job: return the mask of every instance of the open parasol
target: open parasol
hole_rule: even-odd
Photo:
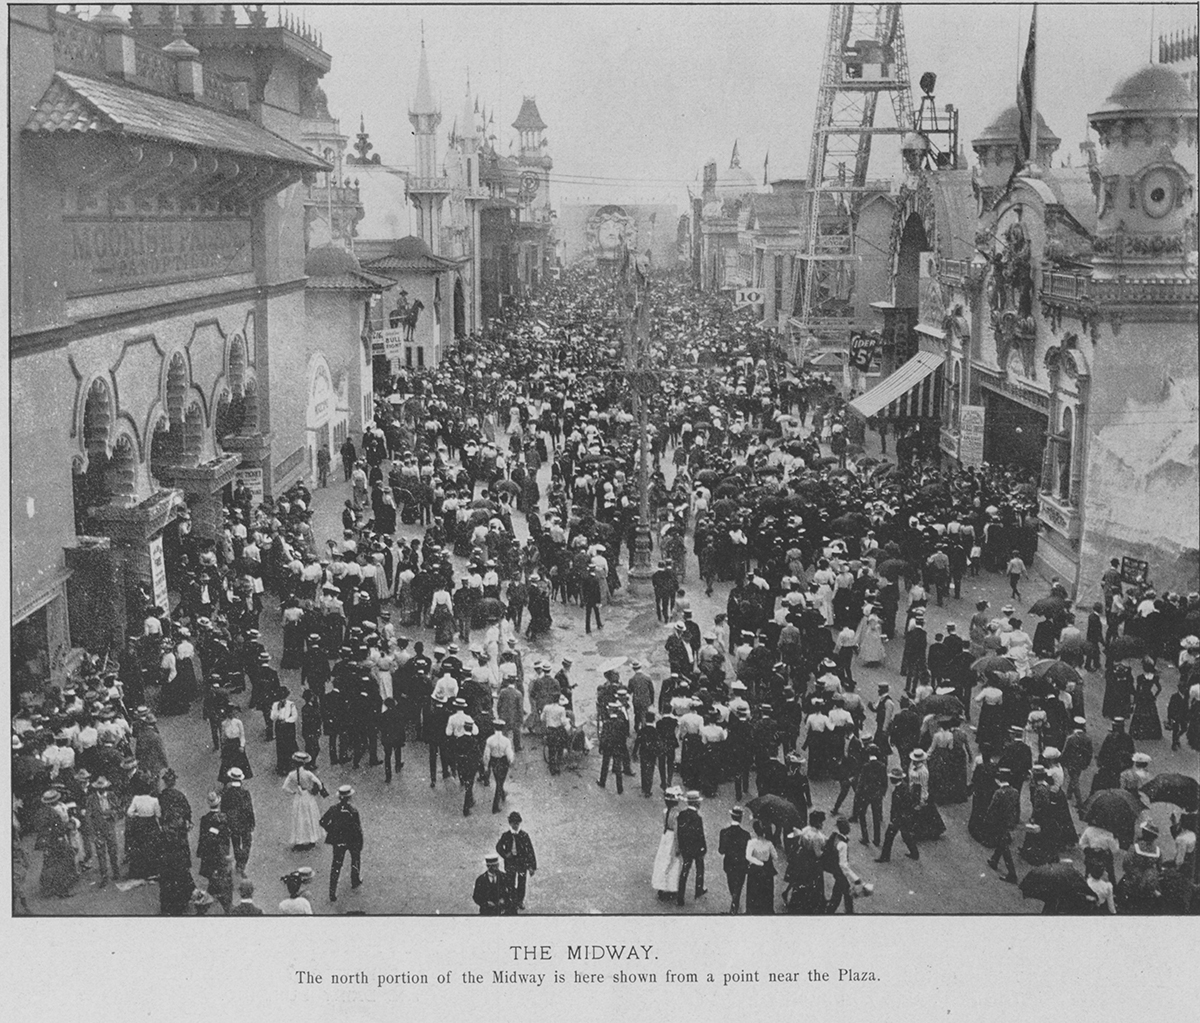
[[[1060,660],[1052,659],[1046,659],[1037,662],[1030,668],[1030,677],[1037,679],[1042,679],[1052,683],[1059,688],[1065,688],[1068,683],[1080,683],[1081,679],[1077,670],[1070,665]]]
[[[1140,638],[1135,636],[1122,635],[1114,638],[1108,645],[1106,649],[1108,660],[1123,660],[1139,658],[1145,654],[1145,644]]]
[[[765,794],[748,801],[746,805],[756,819],[779,827],[786,830],[795,827],[803,828],[806,823],[801,814],[792,803],[780,796],[773,794]]]
[[[1092,893],[1084,877],[1070,860],[1033,867],[1020,882],[1019,888],[1025,898],[1057,903],[1083,901],[1090,900]]]
[[[1041,598],[1034,602],[1028,610],[1031,614],[1044,618],[1051,618],[1063,612],[1066,607],[1066,601],[1062,598],[1055,595],[1050,595]]]
[[[1194,812],[1200,809],[1200,784],[1194,778],[1178,773],[1164,773],[1154,777],[1140,788],[1140,792],[1144,794],[1153,802],[1171,803],[1185,810]]]
[[[917,705],[917,712],[923,715],[931,714],[944,715],[963,714],[962,704],[957,697],[951,694],[934,694],[920,701]]]
[[[625,665],[628,659],[626,656],[617,656],[605,660],[598,666],[598,670],[602,673],[619,669]]]
[[[1124,789],[1106,789],[1095,793],[1085,803],[1081,817],[1085,822],[1111,831],[1123,848],[1133,843],[1135,825],[1143,809],[1136,795]]]
[[[879,563],[877,570],[877,574],[893,581],[907,572],[909,567],[907,563],[900,559],[890,558]]]
[[[980,674],[991,672],[1001,674],[1016,671],[1015,662],[1010,658],[994,654],[988,654],[972,662],[971,669]]]

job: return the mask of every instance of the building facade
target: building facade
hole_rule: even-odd
[[[1196,98],[1183,76],[1159,63],[1126,77],[1088,120],[1100,143],[1083,145],[1086,167],[1051,166],[1059,141],[1039,115],[1037,161],[1014,178],[1018,112],[1009,107],[972,143],[978,162],[973,172],[926,171],[904,189],[892,240],[897,279],[889,302],[880,303],[888,375],[851,405],[861,414],[928,426],[942,454],[963,464],[1008,463],[1036,481],[1041,532],[1036,567],[1063,580],[1081,600],[1093,600],[1110,557],[1144,560],[1159,590],[1194,591],[1200,584],[1200,429],[1197,416]]]
[[[240,472],[266,495],[286,487],[306,470],[304,394],[269,382],[302,375],[304,358],[294,343],[305,331],[304,187],[330,167],[299,144],[302,104],[330,63],[313,34],[298,26],[269,26],[261,9],[239,22],[230,6],[195,9],[186,25],[160,5],[135,6],[129,23],[108,10],[90,20],[33,5],[10,8],[10,37],[19,59],[10,64],[11,285],[10,332],[14,664],[43,657],[52,675],[72,641],[98,650],[122,640],[128,616],[140,610],[139,584],[167,603],[165,565],[179,521],[201,537],[214,536],[221,522],[221,495]]]

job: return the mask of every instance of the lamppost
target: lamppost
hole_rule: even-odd
[[[649,257],[636,257],[625,247],[622,254],[620,269],[620,310],[624,325],[626,373],[633,399],[633,411],[639,433],[639,469],[638,473],[639,515],[634,535],[631,564],[628,577],[631,592],[645,593],[654,570],[651,565],[650,502],[650,458],[648,428],[648,398],[658,389],[657,377],[648,366],[649,286]]]

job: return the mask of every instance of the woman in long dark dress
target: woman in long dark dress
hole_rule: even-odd
[[[143,777],[139,774],[131,783],[131,801],[126,811],[125,840],[129,864],[128,877],[142,879],[149,877],[158,872],[160,823],[161,808],[158,800]]]
[[[162,829],[160,844],[159,877],[160,911],[162,915],[183,916],[196,885],[191,873],[192,863],[186,828],[182,821],[176,820]]]
[[[279,687],[277,698],[271,708],[270,715],[274,726],[277,769],[278,776],[286,776],[293,768],[293,755],[299,750],[298,737],[298,728],[299,712],[286,687]]]
[[[1163,734],[1156,701],[1163,688],[1152,658],[1145,657],[1142,663],[1143,671],[1134,681],[1133,708],[1129,730],[1130,736],[1137,740],[1160,740]]]
[[[773,915],[775,911],[774,906],[774,880],[776,873],[774,846],[766,839],[764,826],[760,820],[754,820],[753,825],[754,836],[747,845],[746,853],[748,866],[746,884],[746,915]]]
[[[991,845],[987,827],[987,815],[993,795],[997,789],[995,773],[996,769],[996,758],[989,754],[981,754],[977,760],[971,780],[972,805],[967,827],[969,833],[976,841],[986,845]]]
[[[1106,668],[1106,682],[1102,706],[1102,715],[1107,719],[1129,716],[1133,695],[1133,677],[1129,666],[1122,661],[1110,661]]]
[[[957,720],[951,720],[940,724],[932,738],[929,759],[929,799],[940,806],[965,802],[969,793],[968,774],[971,752],[966,735]]]
[[[44,852],[39,882],[42,895],[64,898],[70,895],[78,878],[75,849],[71,839],[71,824],[60,807],[61,795],[57,790],[47,790],[42,797],[42,805],[39,809],[35,849]]]
[[[294,597],[288,599],[282,611],[283,625],[283,649],[280,664],[280,669],[299,669],[303,662],[305,627],[304,623],[305,613],[298,600]]]

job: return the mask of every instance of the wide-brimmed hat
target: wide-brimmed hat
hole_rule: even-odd
[[[927,754],[925,750],[918,748],[911,751],[910,755],[910,759],[915,762],[924,762],[927,758]]]
[[[291,759],[293,763],[300,764],[305,764],[310,763],[312,758],[308,753],[301,751],[293,752]]]

